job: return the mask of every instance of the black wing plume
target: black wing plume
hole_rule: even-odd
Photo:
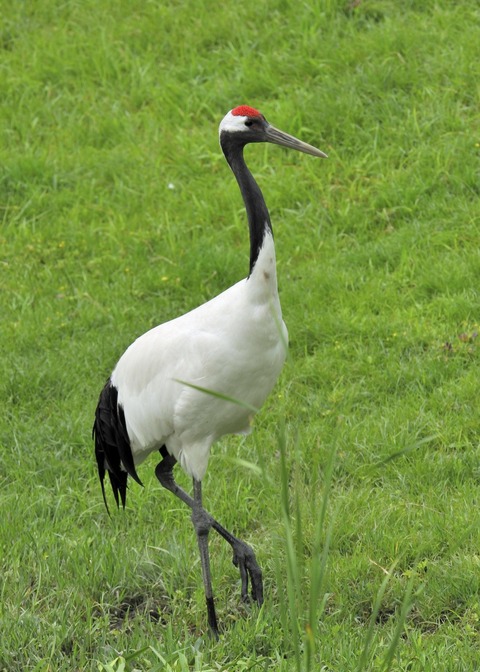
[[[125,508],[126,500],[127,479],[129,474],[138,484],[143,485],[136,472],[126,425],[123,408],[118,404],[118,390],[109,379],[101,392],[95,414],[92,436],[95,442],[95,452],[103,497],[107,511],[109,512],[106,496],[104,482],[105,472],[108,471],[110,482],[117,506],[119,506],[119,494],[123,508]]]

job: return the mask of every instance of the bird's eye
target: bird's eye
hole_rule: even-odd
[[[251,120],[246,120],[245,122],[245,126],[250,127],[253,125],[253,121]]]

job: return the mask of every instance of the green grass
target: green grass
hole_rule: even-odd
[[[326,0],[315,3],[260,2],[144,2],[119,0],[18,2],[0,3],[0,308],[1,312],[0,521],[0,671],[143,670],[325,670],[473,671],[477,669],[480,638],[479,414],[480,140],[480,3],[424,0]],[[139,333],[210,298],[246,274],[248,263],[245,217],[238,190],[218,147],[217,126],[225,111],[242,102],[259,107],[271,122],[328,152],[328,162],[262,145],[248,150],[247,158],[264,191],[275,230],[282,306],[290,334],[290,358],[250,437],[228,437],[214,448],[204,487],[205,505],[228,527],[253,544],[265,575],[266,603],[261,610],[239,604],[239,580],[226,545],[211,535],[212,568],[219,618],[226,631],[218,643],[208,639],[200,568],[189,513],[156,483],[153,459],[140,468],[145,489],[132,484],[126,513],[105,514],[89,436],[98,393],[120,354]]]

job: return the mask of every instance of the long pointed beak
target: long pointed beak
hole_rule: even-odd
[[[320,150],[309,144],[299,140],[296,138],[280,130],[269,124],[266,129],[266,140],[271,143],[297,150],[304,153],[323,158],[328,158],[326,154]]]

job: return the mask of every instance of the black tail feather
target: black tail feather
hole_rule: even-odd
[[[116,475],[109,471],[109,477],[112,489],[117,506],[118,509],[119,505],[119,499],[118,495],[120,494],[121,503],[123,508],[125,508],[126,501],[126,497],[127,483],[128,476],[127,472],[120,472],[120,478]]]
[[[118,403],[118,391],[109,379],[101,392],[95,414],[95,418],[92,433],[95,443],[95,451],[104,502],[108,513],[109,513],[104,484],[105,472],[108,471],[110,481],[117,507],[121,504],[125,509],[126,500],[127,480],[129,475],[137,482],[142,485],[135,468],[123,410]]]

